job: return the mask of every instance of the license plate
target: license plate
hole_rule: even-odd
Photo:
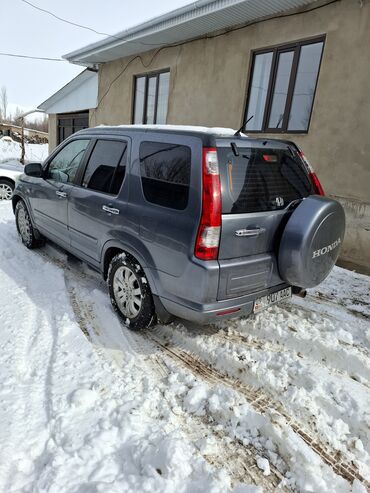
[[[289,287],[269,294],[269,295],[259,298],[255,300],[254,305],[253,312],[256,313],[263,310],[271,305],[292,297],[292,292],[291,287]]]

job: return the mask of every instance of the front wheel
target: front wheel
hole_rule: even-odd
[[[16,204],[15,213],[15,217],[17,229],[23,243],[27,248],[32,249],[36,248],[43,245],[44,241],[35,231],[32,224],[27,208],[24,202],[21,200]]]
[[[108,273],[108,284],[110,296],[113,307],[128,327],[133,330],[139,330],[150,327],[155,322],[155,310],[152,296],[150,288],[142,268],[133,258],[123,253],[117,255],[112,259]]]

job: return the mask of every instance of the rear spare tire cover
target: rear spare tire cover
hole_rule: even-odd
[[[303,288],[308,288],[316,286],[325,279],[332,269],[338,257],[341,246],[343,242],[345,229],[345,216],[343,208],[337,201],[324,197],[314,195],[304,199],[292,214],[285,227],[280,244],[279,250],[278,263],[280,275],[289,284]]]

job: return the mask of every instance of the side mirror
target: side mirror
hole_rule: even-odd
[[[43,176],[43,169],[41,165],[41,163],[30,163],[24,166],[24,173],[28,176],[40,178]]]

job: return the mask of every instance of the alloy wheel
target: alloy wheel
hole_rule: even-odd
[[[9,200],[11,199],[13,194],[13,190],[11,186],[5,183],[0,183],[0,200]]]
[[[113,285],[113,290],[115,298],[119,308],[123,315],[130,319],[137,317],[141,309],[143,296],[141,288],[136,274],[127,266],[120,266],[114,274]]]
[[[31,231],[30,224],[27,212],[24,207],[21,207],[18,212],[17,219],[20,234],[25,243],[27,243],[30,239],[31,235]]]

